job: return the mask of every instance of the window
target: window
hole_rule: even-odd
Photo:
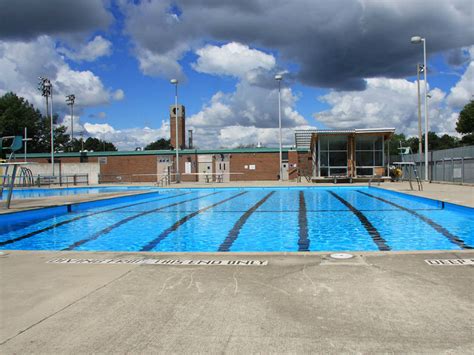
[[[348,142],[347,136],[336,136],[321,136],[319,139],[319,176],[347,175],[347,140]]]
[[[382,136],[356,136],[356,171],[357,175],[365,176],[374,174],[374,167],[379,167],[384,165],[384,156],[383,146],[384,140]]]

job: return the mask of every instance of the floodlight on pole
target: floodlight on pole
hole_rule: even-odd
[[[66,96],[66,104],[71,107],[71,144],[73,144],[74,134],[74,111],[75,95],[73,94],[71,94]]]
[[[428,146],[428,133],[429,129],[428,108],[428,96],[427,81],[428,83],[427,74],[428,70],[426,60],[426,39],[419,36],[415,36],[411,37],[411,44],[418,44],[423,43],[423,54],[424,62],[423,66],[424,80],[424,94],[425,98],[424,100],[425,122],[425,148],[424,152],[425,156],[425,181],[429,181],[428,172],[429,174],[429,160],[428,155],[429,151]]]
[[[175,140],[176,162],[175,171],[176,175],[176,183],[180,183],[179,168],[179,150],[178,129],[178,80],[176,79],[171,79],[170,82],[173,85],[175,85]]]
[[[280,74],[276,74],[278,75],[275,75],[275,80],[278,81],[278,106],[279,128],[279,181],[283,181],[282,157],[282,135],[281,114],[281,82],[283,78],[284,77]]]
[[[39,77],[39,84],[38,89],[45,98],[46,102],[46,113],[48,116],[48,97],[50,97],[50,122],[51,152],[51,157],[52,175],[55,176],[54,157],[54,133],[53,110],[53,87],[49,79],[43,77]]]

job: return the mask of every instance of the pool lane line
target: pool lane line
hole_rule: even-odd
[[[128,222],[145,215],[150,214],[163,209],[174,206],[206,197],[220,193],[221,192],[213,192],[213,193],[178,202],[167,205],[157,208],[150,210],[145,211],[123,219],[95,233],[91,236],[78,241],[70,245],[66,248],[62,249],[63,251],[72,250],[86,243],[97,239],[103,235],[108,233],[114,229]]]
[[[299,191],[299,211],[298,216],[299,230],[298,251],[309,251],[310,241],[308,235],[308,229],[307,212],[305,199],[303,191]]]
[[[347,207],[348,207],[351,212],[353,212],[360,221],[377,246],[381,251],[387,251],[391,250],[386,241],[380,234],[373,224],[371,223],[363,213],[347,201],[332,191],[328,191],[331,195],[337,199]]]
[[[451,242],[457,245],[463,249],[474,249],[465,243],[462,239],[448,231],[448,230],[431,219],[413,210],[397,204],[393,202],[371,194],[358,190],[357,192],[372,198],[376,199],[405,211],[415,216],[421,220],[429,225],[438,232],[443,235]]]
[[[144,204],[156,201],[159,201],[190,194],[193,192],[187,192],[181,194],[159,198],[151,200],[139,202],[131,204],[124,206],[116,207],[109,209],[97,212],[89,213],[60,222],[53,224],[39,230],[34,231],[18,237],[0,242],[0,247],[6,245],[14,243],[34,236],[41,233],[81,219],[113,211],[130,207]]]
[[[168,228],[157,237],[144,246],[140,251],[150,251],[170,234],[178,229],[182,225],[189,220],[199,214],[224,203],[243,195],[247,193],[247,191],[244,191],[233,196],[206,207],[187,215],[176,222],[170,227]]]
[[[241,229],[251,215],[263,204],[276,192],[272,191],[259,201],[244,213],[234,225],[232,229],[229,232],[225,240],[221,244],[218,249],[219,252],[229,252],[232,245],[237,238]]]

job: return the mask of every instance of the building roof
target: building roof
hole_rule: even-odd
[[[86,156],[90,157],[107,156],[127,156],[150,155],[174,155],[177,153],[173,150],[144,150],[142,151],[110,151],[100,152],[102,151],[94,152],[69,152],[55,153],[55,157],[59,158],[64,157],[75,157]],[[233,154],[256,153],[278,153],[280,148],[237,148],[235,149],[212,149],[208,150],[190,149],[179,150],[179,155],[198,154]],[[49,158],[51,153],[30,153],[26,155],[29,158]],[[283,152],[293,151],[306,152],[309,150],[307,149],[282,148]]]
[[[391,136],[395,133],[395,128],[369,128],[365,129],[351,129],[331,130],[323,129],[301,130],[295,130],[295,142],[297,149],[310,149],[311,141],[313,134],[322,135],[328,135],[361,134],[382,134],[386,136]]]

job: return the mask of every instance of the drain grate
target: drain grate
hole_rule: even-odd
[[[426,259],[425,262],[430,265],[474,265],[474,259],[470,258],[472,259]]]

